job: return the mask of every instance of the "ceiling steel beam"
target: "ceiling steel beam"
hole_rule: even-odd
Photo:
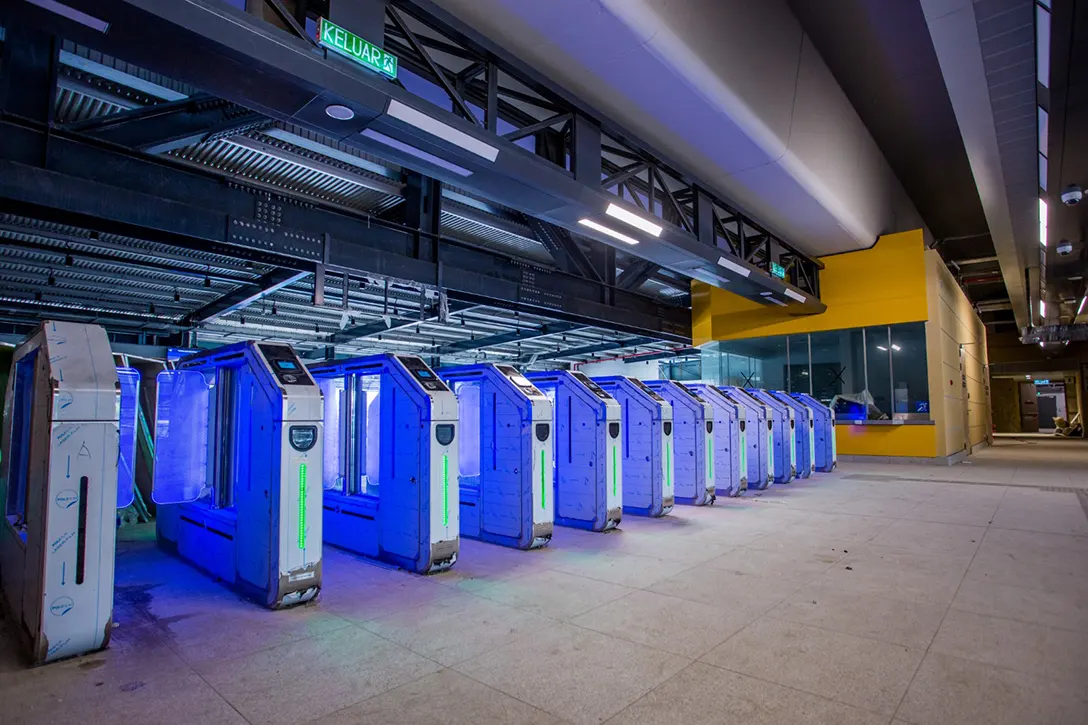
[[[574,238],[566,229],[534,217],[525,217],[525,223],[553,257],[558,267],[566,272],[599,281],[601,278],[596,268],[588,257],[578,245]]]
[[[539,327],[522,329],[488,336],[475,339],[463,340],[446,344],[435,348],[433,355],[447,355],[532,339],[550,335],[563,333],[578,329],[580,325],[564,322],[549,322]]]
[[[540,353],[533,353],[520,357],[519,362],[538,362],[551,359],[566,358],[588,355],[639,346],[662,341],[651,337],[636,337],[625,340],[598,343],[554,352]]]
[[[628,290],[636,290],[653,276],[661,267],[648,260],[639,259],[629,265],[616,280],[616,286],[621,289]]]
[[[69,125],[72,130],[127,147],[155,154],[163,153],[213,139],[241,133],[271,123],[267,118],[235,104],[203,94],[174,102],[146,107]]]
[[[186,316],[184,322],[190,325],[200,325],[230,312],[245,308],[287,286],[307,277],[312,273],[278,269],[268,273],[252,284],[244,284]]]
[[[690,341],[690,311],[644,295],[607,288],[602,282],[548,269],[374,217],[324,206],[313,200],[251,188],[236,179],[227,180],[209,172],[194,172],[163,157],[152,157],[89,141],[58,129],[48,134],[49,168],[41,168],[47,130],[21,122],[5,121],[0,122],[0,210],[109,234],[115,234],[253,261],[297,272],[313,272],[316,264],[324,264],[330,271],[378,275],[444,289],[451,300],[498,306],[580,324],[601,326],[633,334],[652,334],[679,342]],[[438,240],[438,260],[416,259],[412,250],[420,235]],[[255,293],[252,288],[238,302]]]

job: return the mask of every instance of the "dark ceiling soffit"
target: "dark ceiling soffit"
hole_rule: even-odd
[[[276,269],[264,275],[252,284],[244,284],[186,316],[184,323],[188,325],[197,325],[211,321],[223,315],[246,307],[310,275],[310,273],[283,269]]]
[[[317,264],[356,274],[376,274],[444,288],[450,299],[540,314],[557,319],[682,342],[691,341],[690,310],[664,305],[649,296],[611,289],[600,283],[528,264],[440,237],[437,261],[415,256],[415,238],[422,232],[371,217],[328,209],[315,203],[296,204],[290,195],[273,195],[207,174],[190,171],[167,161],[69,137],[64,131],[54,131],[46,141],[44,130],[0,122],[0,210],[91,229],[252,260],[301,272],[313,272]],[[279,225],[257,219],[259,209],[277,205]],[[7,159],[40,161],[45,143],[49,145],[49,170]]]
[[[440,346],[434,349],[431,354],[436,355],[447,355],[500,345],[572,331],[581,327],[573,323],[561,322],[545,323],[539,327],[516,330],[473,339],[457,341]]]
[[[73,30],[69,22],[62,27],[79,41],[140,66],[183,81],[284,122],[300,124],[372,153],[376,150],[399,163],[463,187],[512,208],[575,229],[579,218],[597,217],[618,198],[601,188],[594,188],[576,181],[569,172],[454,114],[437,109],[381,77],[346,65],[347,61],[325,58],[308,44],[229,6],[211,7],[187,0],[163,3],[152,0],[71,0],[72,6],[111,21],[109,34]],[[662,266],[759,301],[761,291],[783,292],[786,286],[753,265],[737,260],[749,273],[744,277],[717,264],[725,252],[705,243],[681,229],[668,225],[660,238],[642,240],[637,254]],[[384,114],[392,99],[416,109],[500,151],[493,163]],[[459,165],[472,172],[467,178],[373,142],[360,135],[368,127]],[[803,305],[782,297],[798,314],[822,313],[827,307],[811,294],[805,294]],[[326,104],[348,105],[357,114],[351,122],[335,121],[324,114]],[[28,12],[46,26],[55,26],[56,16],[27,5]],[[616,247],[630,250],[622,242],[615,242]]]
[[[598,343],[555,352],[524,354],[518,361],[523,363],[543,361],[560,358],[567,358],[588,355],[650,344],[658,341],[653,338],[645,337],[637,337],[624,340]]]

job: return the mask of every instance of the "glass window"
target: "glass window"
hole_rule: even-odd
[[[789,392],[796,392],[811,393],[811,362],[809,352],[809,335],[792,335],[787,338],[788,348],[788,366],[786,388]]]
[[[925,322],[891,325],[892,372],[894,403],[894,414],[922,414],[928,416],[930,409],[925,332]]]
[[[837,396],[859,397],[865,388],[863,357],[862,333],[860,329],[816,333],[810,335],[812,361],[810,375],[812,379],[813,395],[826,404],[831,404],[833,399]]]
[[[868,418],[877,420],[892,418],[891,353],[889,327],[885,326],[865,328],[866,360],[866,382],[871,401],[869,405]]]

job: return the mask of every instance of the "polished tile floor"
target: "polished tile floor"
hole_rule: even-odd
[[[840,471],[705,509],[681,508],[663,521],[626,517],[621,531],[602,536],[560,528],[550,548],[530,553],[463,541],[462,559],[452,571],[425,579],[382,568],[327,547],[324,589],[317,604],[280,612],[262,611],[155,548],[142,531],[131,532],[118,553],[116,633],[109,651],[30,670],[19,664],[7,634],[0,644],[0,723],[380,723],[568,723],[961,724],[1088,723],[1088,519],[1077,489],[1088,488],[1088,447],[1077,443],[1000,441],[999,446],[951,468],[846,463]]]

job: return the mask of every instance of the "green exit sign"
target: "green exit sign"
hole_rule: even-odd
[[[785,278],[786,274],[785,268],[781,265],[775,262],[771,262],[770,269],[772,275],[778,278],[783,279]]]
[[[375,71],[396,79],[398,71],[398,62],[396,57],[362,38],[323,17],[319,19],[317,38],[320,45],[351,59]]]

